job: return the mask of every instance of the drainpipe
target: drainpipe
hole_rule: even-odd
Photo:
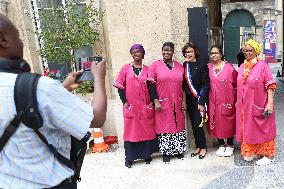
[[[276,41],[277,49],[276,56],[279,55],[281,56],[281,63],[282,61],[281,68],[282,66],[281,73],[278,69],[277,77],[283,77],[284,75],[283,70],[284,72],[283,58],[284,54],[283,49],[284,46],[283,35],[283,0],[276,0],[274,1],[275,5],[275,13],[276,27],[277,43]],[[279,12],[282,12],[282,16],[279,15]]]

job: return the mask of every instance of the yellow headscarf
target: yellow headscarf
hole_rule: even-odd
[[[243,47],[246,47],[244,46],[249,45],[254,49],[256,53],[256,57],[253,59],[249,61],[245,60],[244,63],[244,69],[243,82],[245,82],[248,77],[251,70],[258,61],[259,60],[257,56],[261,53],[262,48],[260,44],[260,43],[257,42],[252,39],[249,39],[245,44]]]
[[[250,45],[255,51],[257,56],[261,53],[262,49],[262,48],[261,44],[252,39],[250,39],[244,44],[243,49],[246,45]]]

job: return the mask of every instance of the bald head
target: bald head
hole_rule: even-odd
[[[12,21],[2,14],[0,14],[0,57],[10,59],[22,59],[23,57],[23,44],[20,38],[19,37],[19,33],[17,29],[12,22]]]
[[[9,19],[4,15],[0,13],[0,31],[3,32],[7,32],[13,28],[14,27],[15,29],[15,27],[10,19]]]

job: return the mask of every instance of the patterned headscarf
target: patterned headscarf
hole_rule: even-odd
[[[250,39],[244,44],[243,49],[246,45],[250,45],[255,51],[257,56],[261,53],[262,49],[261,44],[252,39]]]
[[[144,47],[140,44],[136,44],[132,45],[132,47],[130,49],[130,54],[132,54],[132,52],[135,48],[136,49],[140,50],[143,55],[142,58],[144,59],[145,52]]]

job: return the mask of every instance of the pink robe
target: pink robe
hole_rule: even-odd
[[[243,137],[246,144],[259,144],[267,142],[275,139],[276,135],[275,116],[275,111],[269,117],[265,119],[263,115],[264,110],[267,104],[268,96],[267,87],[271,84],[275,83],[270,69],[267,63],[263,61],[259,61],[251,70],[247,80],[243,84],[243,77],[244,71],[243,64],[241,65],[238,73],[237,86],[237,93],[236,116],[236,138],[238,142],[242,142]],[[242,109],[244,112],[244,129],[242,126]],[[244,137],[243,134],[243,128],[244,130]]]
[[[184,70],[182,65],[178,62],[174,61],[172,70],[169,69],[162,60],[160,60],[155,62],[151,65],[149,73],[148,80],[156,84],[157,93],[162,107],[162,111],[155,111],[155,129],[157,133],[175,133],[183,131],[185,128],[185,119],[184,114],[182,111],[183,94],[182,85]]]
[[[209,102],[209,123],[207,126],[208,132],[210,136],[216,138],[225,139],[230,138],[234,136],[236,131],[236,114],[235,116],[236,111],[235,107],[236,99],[237,72],[234,68],[230,63],[225,63],[223,68],[216,77],[214,74],[212,62],[208,64],[210,81]]]
[[[127,101],[129,105],[127,109],[123,108],[124,126],[124,135],[123,137],[125,141],[136,142],[155,139],[156,137],[154,122],[154,111],[153,107],[149,105],[150,103],[150,97],[147,86],[147,76],[149,71],[149,67],[144,64],[142,70],[139,75],[140,76],[136,76],[132,69],[132,64],[125,64],[120,71],[115,81],[113,86],[120,89],[125,90],[126,96]]]

